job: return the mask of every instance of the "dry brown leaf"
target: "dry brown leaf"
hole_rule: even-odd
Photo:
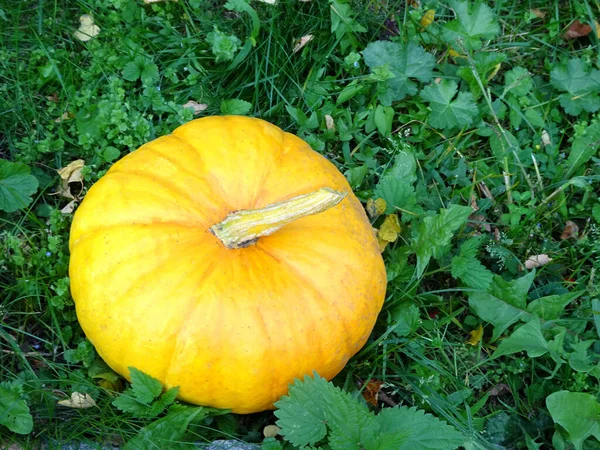
[[[71,201],[60,210],[62,214],[69,214],[74,212],[76,204],[77,203],[75,199],[74,199]],[[69,193],[71,196],[70,192]]]
[[[334,120],[331,115],[327,115],[329,114],[325,115],[325,122],[327,130],[335,130],[335,125]]]
[[[421,6],[421,1],[419,0],[408,0],[408,5],[414,8],[420,8]]]
[[[379,198],[375,200],[371,199],[370,198],[367,202],[366,206],[366,210],[369,216],[373,219],[378,217],[386,211],[387,205],[384,199]]]
[[[59,405],[77,409],[84,409],[98,406],[97,405],[91,396],[87,393],[83,394],[78,392],[73,392],[70,399],[62,400],[57,402]]]
[[[509,385],[502,383],[495,385],[491,390],[490,388],[489,395],[492,396],[497,396],[501,395],[505,393],[510,393],[511,391]]]
[[[196,115],[205,110],[209,107],[207,106],[209,105],[196,102],[196,101],[191,100],[181,106],[185,108],[189,108],[193,110],[193,114]]]
[[[546,16],[546,12],[543,11],[538,8],[534,8],[530,10],[535,16],[541,19],[544,19]]]
[[[81,182],[83,179],[81,172],[85,164],[84,160],[80,159],[74,161],[70,163],[66,166],[62,168],[57,170],[58,173],[63,181],[66,181],[67,183],[76,182]]]
[[[293,49],[293,53],[297,53],[300,50],[309,42],[314,38],[314,36],[309,34],[310,35],[307,35],[303,36],[295,41],[295,44]]]
[[[422,17],[420,21],[420,25],[424,28],[426,28],[433,23],[435,16],[435,12],[437,12],[433,9],[428,9]]]
[[[482,338],[483,334],[483,327],[480,323],[477,329],[470,331],[470,336],[467,341],[467,343],[473,346],[478,345]]]
[[[563,40],[569,40],[576,39],[580,37],[584,37],[588,35],[592,31],[592,27],[588,24],[583,24],[578,20],[576,20],[570,24],[567,30],[563,35]]]
[[[526,269],[530,269],[540,267],[549,263],[549,262],[553,260],[546,254],[542,254],[538,255],[535,255],[528,258],[525,262],[525,267]]]
[[[565,226],[562,233],[560,237],[562,241],[570,238],[574,238],[577,239],[579,234],[579,228],[577,224],[570,220],[565,223]]]
[[[280,434],[279,433],[281,430],[278,426],[274,425],[266,425],[263,430],[263,434],[265,438],[271,437],[275,437]]]
[[[87,42],[99,34],[101,29],[95,24],[93,19],[89,14],[85,14],[80,17],[80,25],[79,29],[74,32],[74,37],[83,42]]]
[[[362,395],[366,401],[368,403],[374,406],[378,406],[379,395],[381,388],[384,383],[379,380],[372,379],[367,382],[362,391]]]

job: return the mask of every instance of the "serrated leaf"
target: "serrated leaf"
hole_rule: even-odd
[[[467,50],[476,50],[481,48],[482,44],[482,39],[491,39],[498,35],[500,31],[499,25],[493,10],[483,2],[452,1],[448,4],[455,11],[456,19],[446,23],[443,27],[443,35],[445,40],[451,45],[455,46],[455,50],[461,52],[460,46],[456,46],[456,42],[462,42],[464,46]]]
[[[493,277],[493,273],[483,266],[480,261],[476,258],[481,241],[480,239],[470,239],[461,245],[460,251],[459,255],[453,258],[451,262],[451,272],[453,277],[461,280],[468,286],[477,289],[486,290],[490,285]]]
[[[541,322],[537,317],[513,331],[512,335],[502,340],[497,349],[492,356],[493,359],[503,355],[513,354],[518,352],[525,351],[530,358],[540,357],[549,351],[548,343],[541,332]]]
[[[405,178],[401,178],[392,173],[391,173],[384,176],[377,185],[374,191],[374,196],[385,199],[386,205],[386,213],[391,214],[395,212],[397,208],[408,210],[411,210],[411,207],[416,204],[416,195],[414,188],[409,180]]]
[[[586,292],[584,290],[579,292],[575,292],[558,295],[553,295],[539,298],[528,304],[526,310],[531,313],[534,314],[544,320],[554,320],[559,319],[566,306]]]
[[[455,449],[465,442],[463,436],[453,427],[431,415],[415,408],[399,407],[392,408],[383,408],[377,417],[381,433],[386,434],[396,434],[402,436],[401,446],[396,447],[396,450],[448,450]]]
[[[533,87],[533,82],[531,74],[526,68],[518,66],[506,72],[504,76],[505,78],[504,89],[514,95],[520,97],[527,95]]]
[[[568,114],[573,115],[579,115],[582,111],[595,112],[600,109],[600,98],[598,94],[600,91],[600,71],[596,69],[591,69],[581,58],[575,58],[568,61],[566,65],[558,65],[551,71],[550,76],[551,83],[555,88],[566,92],[559,96],[559,100],[561,105]]]
[[[144,85],[149,85],[153,82],[157,80],[159,76],[158,66],[153,63],[145,63],[141,72],[140,76],[141,80]]]
[[[174,449],[172,450],[190,448],[189,444],[179,442],[184,436],[190,423],[194,420],[198,420],[206,415],[206,411],[200,407],[189,407],[177,405],[177,407],[173,407],[166,416],[153,422],[141,429],[136,437],[127,442],[122,450],[139,450]]]
[[[465,224],[472,211],[470,207],[455,205],[451,205],[448,209],[442,209],[439,213],[432,216],[425,217],[417,227],[413,227],[411,245],[417,256],[417,261],[416,276],[421,277],[432,256],[439,259],[446,251],[454,234],[461,226]]]
[[[137,61],[130,61],[123,67],[122,75],[125,80],[131,81],[135,81],[140,78],[141,74],[141,68]]]
[[[150,403],[161,394],[163,389],[160,381],[141,371],[133,367],[129,367],[132,389],[133,394],[138,401],[148,404]]]
[[[400,337],[408,336],[416,329],[419,322],[419,309],[412,303],[405,302],[396,306],[390,310],[388,310],[388,322],[393,329],[393,333]]]
[[[454,81],[448,80],[442,80],[440,83],[431,85],[424,88],[419,96],[428,102],[431,110],[428,121],[433,127],[441,129],[449,129],[467,126],[473,123],[478,114],[478,109],[470,92],[461,92],[454,98],[458,90],[458,86]]]
[[[12,432],[23,435],[28,434],[33,430],[33,419],[28,406],[22,399],[11,390],[5,388],[0,386],[0,424],[6,427]]]
[[[413,80],[424,82],[430,81],[433,76],[433,69],[435,65],[435,57],[420,46],[414,43],[405,44],[386,41],[377,41],[368,45],[363,52],[363,57],[366,64],[371,70],[379,67],[388,65],[394,77],[379,84],[380,88],[379,98],[383,105],[390,106],[392,102],[401,100],[408,95],[415,95],[417,91],[417,85]]]
[[[497,275],[494,276],[490,287],[487,292],[474,292],[469,295],[469,303],[471,307],[480,318],[494,325],[494,331],[492,337],[492,341],[496,340],[508,327],[516,322],[526,314],[525,311],[527,294],[535,276],[535,272],[533,271],[520,278],[511,281],[507,281]]]
[[[246,101],[238,99],[229,99],[222,102],[220,107],[222,115],[245,115],[252,109],[252,104]]]
[[[33,201],[32,196],[37,190],[39,184],[37,179],[30,174],[30,169],[27,165],[20,163],[15,163],[0,159],[0,210],[7,212],[13,212],[26,207]]]
[[[572,442],[577,450],[582,450],[584,441],[589,437],[593,436],[600,441],[600,405],[595,396],[590,394],[565,391],[560,391],[549,395],[546,399],[546,405],[551,416],[554,421],[565,429],[569,435]]]
[[[566,173],[567,177],[597,154],[600,146],[600,123],[594,123],[586,128],[584,135],[574,140],[566,163],[568,169]]]

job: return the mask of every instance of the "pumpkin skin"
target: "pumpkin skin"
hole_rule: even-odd
[[[180,386],[179,398],[191,403],[247,413],[271,409],[293,381],[315,371],[327,379],[333,378],[366,342],[382,306],[386,287],[386,272],[375,235],[361,205],[342,174],[328,160],[311,149],[304,141],[263,120],[236,116],[198,118],[145,145],[118,161],[89,191],[74,217],[70,238],[70,281],[79,323],[101,357],[119,374],[128,377],[130,365],[159,379],[166,388]],[[348,193],[345,199],[328,211],[299,219],[245,248],[229,250],[208,229],[234,211],[258,208],[324,187]]]

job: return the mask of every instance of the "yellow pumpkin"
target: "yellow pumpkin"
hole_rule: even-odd
[[[271,408],[294,380],[314,371],[330,380],[364,344],[372,330],[385,297],[386,275],[377,240],[363,209],[342,174],[328,160],[311,149],[304,141],[263,120],[234,116],[197,119],[145,145],[118,161],[89,191],[74,217],[70,238],[70,284],[80,324],[102,358],[117,372],[127,377],[131,365],[159,379],[166,388],[179,386],[181,400],[247,414]]]

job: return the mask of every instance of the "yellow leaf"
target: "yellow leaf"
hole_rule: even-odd
[[[84,160],[80,159],[74,161],[70,163],[66,166],[62,168],[57,170],[58,174],[60,175],[61,179],[68,183],[73,182],[81,182],[83,179],[81,172],[85,164]]]
[[[95,402],[92,397],[88,393],[84,394],[77,392],[73,392],[70,399],[62,400],[57,402],[59,405],[77,409],[83,409],[97,406]]]
[[[80,17],[80,25],[79,29],[75,31],[74,36],[79,40],[85,42],[90,40],[99,34],[100,28],[95,24],[93,18],[89,15],[85,14]]]
[[[450,56],[454,58],[465,58],[465,56],[457,52],[453,49],[449,49],[448,53],[449,55]]]
[[[377,200],[369,199],[367,202],[366,208],[368,215],[372,218],[378,217],[386,211],[387,205],[384,199],[380,198],[375,199]]]
[[[423,16],[420,21],[421,26],[424,28],[428,27],[432,23],[433,23],[435,15],[435,10],[431,9],[428,9]]]
[[[494,69],[491,73],[487,78],[488,82],[489,81],[495,77],[495,76],[499,71],[501,67],[501,64],[499,63],[494,66]]]
[[[478,344],[481,340],[483,335],[483,328],[481,324],[479,324],[478,328],[474,330],[470,331],[470,336],[468,340],[467,339],[467,343],[474,346]]]
[[[378,231],[378,238],[384,241],[391,242],[395,242],[401,230],[401,227],[398,218],[397,214],[389,214],[385,219]]]

